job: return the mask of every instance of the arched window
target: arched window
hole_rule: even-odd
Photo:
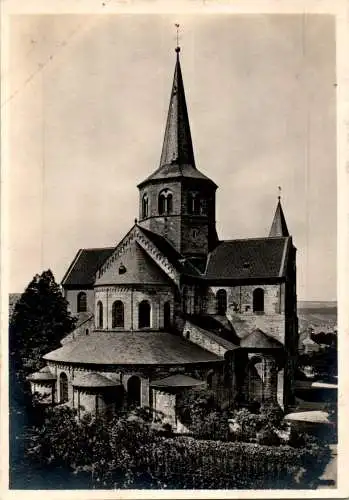
[[[148,216],[149,201],[148,196],[147,194],[144,194],[142,200],[142,218],[147,218]]]
[[[217,314],[221,315],[225,315],[227,308],[227,294],[226,290],[222,289],[219,289],[216,296],[217,302]]]
[[[86,312],[87,310],[87,296],[85,292],[80,292],[77,297],[77,312]]]
[[[139,315],[138,313],[139,328],[148,328],[150,327],[150,323],[151,307],[148,301],[144,300],[139,303]]]
[[[173,197],[171,193],[168,193],[166,200],[167,201],[166,212],[167,214],[171,214],[172,213]]]
[[[103,305],[101,301],[98,301],[97,306],[97,327],[99,328],[103,328]]]
[[[171,307],[170,302],[166,302],[164,305],[164,328],[167,329],[171,326]]]
[[[200,214],[200,199],[198,193],[193,192],[188,194],[188,213],[191,214]]]
[[[212,370],[210,370],[207,375],[206,381],[207,383],[207,387],[210,389],[212,389],[214,373]]]
[[[68,401],[68,380],[67,376],[63,371],[60,375],[59,383],[60,393],[60,402],[63,403],[67,401]]]
[[[159,215],[164,215],[165,213],[165,197],[163,193],[160,193],[158,200],[158,211]]]
[[[253,312],[260,312],[258,313],[264,312],[264,290],[261,288],[256,288],[253,292]]]
[[[124,306],[123,302],[118,300],[113,303],[112,308],[112,328],[120,327],[124,327]]]
[[[127,396],[129,405],[136,406],[140,406],[141,398],[141,382],[139,377],[137,376],[131,376],[128,381],[127,384]]]
[[[205,215],[207,214],[207,210],[208,206],[207,199],[205,198],[201,198],[200,203],[200,213],[201,215]]]
[[[159,193],[158,204],[158,211],[159,215],[167,215],[172,213],[173,207],[173,197],[171,192],[167,189],[164,190]]]

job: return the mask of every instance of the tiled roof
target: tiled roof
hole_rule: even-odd
[[[144,365],[165,364],[176,364],[199,363],[222,361],[219,357],[173,334],[152,331],[138,332],[123,331],[123,332],[97,332],[87,337],[82,337],[66,344],[62,347],[45,355],[44,359],[51,361],[58,361],[85,364],[129,365],[136,364]]]
[[[161,379],[156,380],[150,383],[150,386],[158,388],[165,388],[172,387],[170,388],[179,387],[192,387],[205,385],[205,382],[183,374],[177,374]]]
[[[51,371],[47,365],[40,370],[39,371],[29,375],[27,378],[29,380],[35,382],[35,381],[40,382],[40,381],[44,382],[49,381],[55,381],[57,377],[53,374],[52,375]]]
[[[87,387],[91,388],[100,387],[113,387],[117,386],[122,385],[121,382],[116,382],[98,373],[91,372],[93,373],[78,374],[76,377],[75,375],[72,385],[76,387]]]
[[[209,279],[231,279],[272,278],[284,276],[285,270],[285,259],[287,250],[291,240],[289,237],[280,237],[276,238],[263,238],[223,241],[209,254],[205,277]]]
[[[266,334],[258,328],[254,330],[240,341],[240,347],[245,348],[262,349],[279,348],[283,347],[281,343],[277,340]]]
[[[184,315],[188,321],[192,323],[200,328],[205,330],[205,333],[213,339],[218,341],[222,346],[229,350],[234,349],[239,346],[240,339],[233,328],[229,328],[221,322],[218,318],[211,315],[203,313],[199,315]]]
[[[77,317],[77,321],[75,325],[75,330],[80,327],[87,322],[89,322],[94,317],[93,313],[89,312],[85,311],[87,312],[80,312],[75,315]]]
[[[137,186],[140,187],[145,183],[152,180],[160,180],[169,179],[184,178],[182,177],[198,180],[204,180],[209,182],[215,185],[215,183],[208,177],[201,172],[196,168],[189,164],[180,164],[175,163],[162,166],[149,176],[141,183]]]
[[[65,275],[62,281],[62,286],[81,286],[82,288],[86,286],[92,286],[95,280],[95,275],[97,271],[106,259],[110,256],[114,249],[114,247],[107,248],[80,249]]]

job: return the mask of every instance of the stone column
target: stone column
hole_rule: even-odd
[[[273,356],[264,355],[264,400],[268,402],[277,402],[277,367],[276,362]]]
[[[283,410],[284,408],[284,369],[282,369],[278,372],[277,377],[277,401],[279,405]]]

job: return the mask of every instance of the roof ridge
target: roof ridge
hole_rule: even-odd
[[[115,248],[115,246],[110,246],[108,247],[91,247],[79,249],[82,251],[97,250],[111,250]]]
[[[75,256],[72,261],[63,277],[61,281],[62,286],[66,280],[67,280],[79,258],[81,254],[83,249],[80,248],[75,255]]]
[[[262,237],[258,237],[244,238],[239,238],[223,240],[220,240],[217,246],[221,243],[233,242],[238,241],[248,241],[265,240],[269,240],[284,239],[291,238],[291,236],[277,236],[273,237],[266,236]],[[215,250],[214,248],[213,251]]]

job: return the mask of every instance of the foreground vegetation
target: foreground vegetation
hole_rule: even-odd
[[[143,409],[121,414],[107,422],[87,416],[79,422],[74,411],[64,406],[43,410],[41,425],[33,428],[27,438],[26,455],[33,467],[40,468],[43,476],[55,470],[60,470],[66,481],[61,484],[63,488],[70,484],[72,479],[89,488],[202,488],[206,489],[313,488],[329,459],[329,448],[306,436],[293,436],[287,445],[282,444],[280,438],[275,446],[260,445],[255,438],[263,427],[263,414],[254,415],[244,410],[236,412],[237,418],[244,426],[244,434],[227,434],[226,439],[216,440],[212,434],[208,434],[207,418],[203,418],[202,435],[196,427],[195,437],[173,435],[169,426],[154,423]]]

